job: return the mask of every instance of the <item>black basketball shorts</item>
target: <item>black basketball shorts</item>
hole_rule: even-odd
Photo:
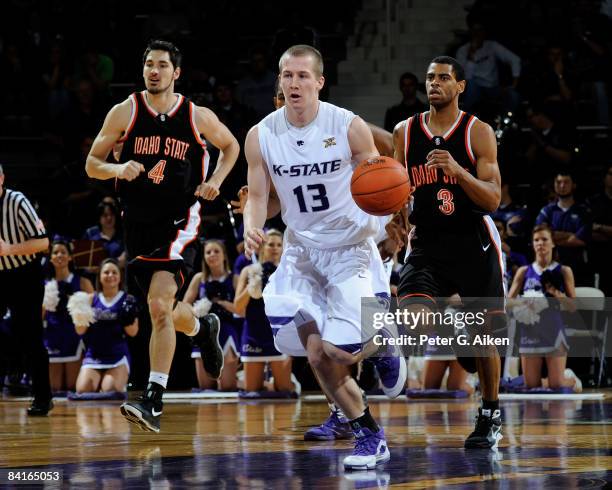
[[[440,230],[421,229],[417,226],[411,234],[409,254],[400,274],[400,283],[398,289],[399,307],[404,308],[412,303],[430,305],[436,302],[436,298],[446,298],[458,293],[464,299],[480,299],[490,314],[503,313],[505,307],[504,266],[499,235],[490,217],[485,215],[482,220],[464,231],[457,233]]]
[[[197,240],[201,221],[200,212],[200,203],[197,202],[182,215],[152,223],[142,223],[130,221],[128,216],[124,223],[124,230],[126,247],[128,258],[128,274],[133,275],[144,295],[147,294],[152,275],[158,271],[168,271],[175,275],[175,279],[180,290],[195,269],[195,262],[198,254],[197,247]]]

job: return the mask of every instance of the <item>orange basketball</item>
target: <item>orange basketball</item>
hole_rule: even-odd
[[[402,208],[410,198],[410,182],[406,168],[394,159],[384,156],[380,156],[365,160],[356,167],[353,173],[351,181],[351,191],[353,199],[362,210],[371,215],[382,216],[391,214]]]

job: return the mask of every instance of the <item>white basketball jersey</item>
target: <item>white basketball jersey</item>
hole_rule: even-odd
[[[318,248],[329,248],[354,244],[376,235],[379,230],[379,223],[376,217],[367,214],[357,207],[351,196],[350,185],[353,167],[348,139],[348,128],[355,115],[351,112],[325,102],[320,102],[317,117],[307,126],[300,128],[291,125],[287,120],[285,107],[273,112],[258,124],[259,141],[262,155],[267,165],[273,183],[280,199],[282,218],[287,227],[287,241],[295,241],[306,246]]]

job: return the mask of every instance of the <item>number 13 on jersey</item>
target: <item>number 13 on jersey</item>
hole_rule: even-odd
[[[330,208],[325,186],[322,184],[310,184],[312,185],[298,186],[293,189],[293,192],[297,199],[300,210],[301,213],[305,213],[310,211],[315,212],[326,210]],[[309,210],[306,201],[307,196],[312,203]],[[304,192],[304,187],[306,188],[306,192]]]

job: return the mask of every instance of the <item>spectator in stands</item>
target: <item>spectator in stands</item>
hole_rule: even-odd
[[[101,262],[96,286],[97,290],[87,301],[90,306],[91,323],[82,324],[73,313],[76,332],[83,336],[86,346],[85,357],[77,381],[77,392],[126,392],[129,374],[130,358],[126,336],[134,337],[138,331],[138,307],[134,298],[123,291],[121,271],[118,262],[110,257]]]
[[[178,40],[182,36],[188,36],[191,32],[191,28],[189,19],[186,14],[184,5],[179,7],[169,0],[156,0],[158,1],[152,2],[155,6],[153,10],[149,15],[146,23],[144,27],[144,38],[149,39],[153,38]]]
[[[76,331],[67,308],[68,301],[71,295],[79,291],[93,294],[94,288],[90,281],[76,273],[73,266],[71,244],[63,238],[55,238],[51,246],[50,261],[50,273],[45,281],[45,293],[42,304],[45,327],[44,335],[45,345],[49,354],[49,368],[51,388],[54,393],[65,391],[74,391],[83,353],[83,343]]]
[[[572,20],[573,41],[573,48],[570,52],[570,56],[574,63],[581,85],[581,91],[588,94],[593,99],[594,116],[599,124],[610,125],[609,86],[612,76],[610,68],[612,60],[610,47],[612,40],[610,33],[612,29],[612,23],[609,18],[599,12],[599,1],[579,1],[571,3],[574,11],[569,14]]]
[[[289,15],[289,20],[287,24],[276,31],[273,42],[272,54],[274,59],[279,59],[282,54],[285,50],[294,45],[305,44],[319,49],[319,35],[317,31],[314,27],[305,24],[307,12],[302,7],[295,5]]]
[[[122,268],[125,266],[126,256],[121,229],[119,221],[120,217],[115,201],[111,198],[105,198],[97,207],[99,224],[87,229],[83,238],[90,240],[97,240],[102,242],[108,257],[116,258]]]
[[[257,122],[255,112],[249,107],[237,101],[234,96],[234,88],[232,82],[226,79],[219,79],[215,84],[213,92],[213,103],[211,108],[218,117],[221,122],[226,125],[238,141],[244,141],[248,130]],[[235,170],[226,178],[224,196],[232,196],[241,186],[245,180],[246,170],[247,166],[242,147],[240,154],[235,166]]]
[[[546,50],[546,55],[543,61],[535,64],[526,76],[527,88],[529,100],[545,103],[551,108],[551,112],[556,120],[564,119],[569,120],[573,117],[575,97],[577,82],[574,71],[565,49],[561,42],[550,42]]]
[[[48,116],[51,121],[56,121],[65,109],[70,103],[69,81],[70,73],[72,72],[63,43],[59,40],[55,40],[52,44],[49,49],[46,65],[43,70],[42,78],[44,85],[47,90],[47,98]]]
[[[526,157],[531,167],[532,173],[532,182],[543,182],[551,178],[559,169],[567,169],[572,161],[573,136],[567,129],[555,123],[553,111],[548,105],[533,103],[527,110],[527,118],[531,127],[531,141],[526,151]]]
[[[93,85],[95,92],[102,95],[107,95],[110,83],[114,75],[114,61],[107,55],[101,53],[97,45],[98,40],[89,40],[85,42],[84,49],[78,62],[76,67],[75,78],[78,80],[89,80]]]
[[[400,103],[390,107],[386,110],[384,124],[384,129],[392,133],[397,123],[405,120],[416,113],[422,112],[426,110],[426,105],[417,98],[418,78],[413,73],[405,72],[400,76],[399,83],[399,89],[402,94],[402,99]]]
[[[237,89],[237,97],[238,101],[254,110],[257,120],[263,119],[267,115],[274,110],[270,95],[274,93],[277,75],[268,68],[268,63],[266,53],[261,49],[254,49],[251,54],[249,74],[242,79],[238,84]]]
[[[531,296],[538,294],[555,300],[557,304],[551,304],[539,314],[539,319],[533,324],[520,324],[520,348],[522,369],[526,388],[542,387],[542,362],[545,361],[548,371],[548,387],[554,389],[572,387],[576,392],[580,392],[582,388],[580,381],[572,371],[566,368],[568,346],[564,330],[564,321],[560,308],[570,312],[575,311],[575,304],[567,298],[575,298],[574,279],[571,268],[560,264],[553,259],[553,252],[555,245],[553,239],[553,232],[547,224],[540,224],[534,228],[532,236],[535,260],[531,265],[522,267],[517,271],[509,293],[509,298],[515,298],[529,291]]]
[[[462,104],[465,111],[473,112],[484,102],[488,102],[500,100],[502,104],[501,108],[503,112],[514,111],[520,101],[516,88],[521,72],[521,61],[518,56],[496,41],[488,40],[485,26],[477,19],[468,19],[468,25],[470,33],[470,41],[459,48],[456,55],[457,60],[464,67],[467,83],[462,96]],[[512,82],[510,87],[501,87],[497,63],[504,63],[510,67],[512,74]]]
[[[606,296],[612,296],[612,262],[610,259],[610,252],[612,249],[612,165],[609,165],[604,178],[604,191],[588,199],[587,204],[590,209],[592,220],[592,241],[590,244],[589,257],[596,270],[600,276],[599,288],[605,292]]]
[[[220,79],[216,81],[213,92],[213,102],[212,109],[220,120],[225,124],[239,141],[243,141],[250,127],[254,124],[255,118],[255,114],[252,109],[237,101],[234,96],[234,90],[233,83],[226,79]]]
[[[237,373],[239,357],[239,347],[240,343],[237,325],[233,315],[235,313],[234,300],[235,293],[232,274],[226,248],[222,241],[215,239],[205,241],[202,265],[202,271],[195,274],[184,297],[183,301],[193,305],[196,316],[200,317],[210,313],[216,314],[221,322],[219,341],[224,353],[224,363],[219,379],[214,379],[207,375],[204,367],[200,349],[195,346],[192,351],[192,356],[195,360],[196,373],[200,389],[217,389],[221,391],[235,391],[237,386]]]
[[[27,412],[29,416],[45,416],[53,407],[52,397],[49,380],[49,363],[48,354],[43,342],[43,329],[40,309],[43,297],[43,276],[38,253],[48,250],[49,244],[45,228],[31,204],[22,193],[4,188],[5,175],[0,164],[0,312],[10,308],[14,333],[28,362],[32,379],[33,401]]]
[[[559,172],[555,178],[554,185],[556,200],[542,208],[536,219],[536,225],[547,224],[551,228],[553,240],[560,262],[572,269],[578,285],[591,285],[588,273],[586,255],[586,246],[591,234],[591,226],[586,206],[575,203],[574,194],[576,186],[573,176],[567,172]]]
[[[527,234],[526,230],[528,217],[526,206],[517,204],[513,200],[510,190],[510,186],[507,182],[503,182],[501,188],[501,199],[499,207],[495,212],[491,213],[491,217],[495,220],[499,220],[503,223],[505,236],[509,246],[516,249],[521,252],[526,252]]]
[[[0,80],[0,102],[2,109],[2,115],[6,123],[11,123],[6,125],[5,132],[9,130],[13,131],[18,130],[24,131],[25,127],[21,124],[15,124],[30,114],[33,107],[32,100],[32,80],[30,75],[31,65],[28,60],[23,58],[19,47],[15,44],[10,43],[5,46],[0,60],[2,68],[2,76]]]

